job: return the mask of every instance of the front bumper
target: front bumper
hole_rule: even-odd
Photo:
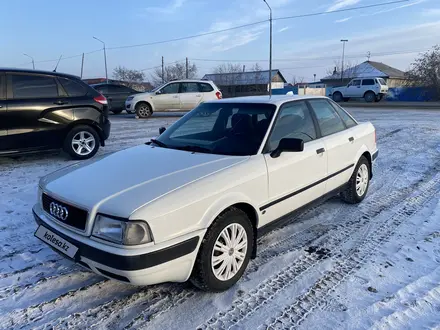
[[[153,246],[150,248],[151,252],[133,254],[133,249],[129,249],[108,247],[104,244],[93,241],[90,238],[71,232],[51,221],[38,204],[33,209],[33,213],[36,223],[43,226],[54,233],[78,248],[78,250],[73,259],[73,261],[99,274],[115,280],[126,282],[137,285],[150,285],[165,282],[183,282],[187,280],[191,273],[193,264],[196,257],[200,241],[199,237],[202,233],[189,238],[185,238],[180,242],[164,247],[157,249]],[[63,257],[70,258],[57,250],[53,248],[56,252],[60,253]],[[119,250],[119,254],[114,250]],[[126,252],[131,251],[129,255]]]
[[[133,101],[126,101],[125,104],[125,109],[130,111],[134,111],[134,106]]]

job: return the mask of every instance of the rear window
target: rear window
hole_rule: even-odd
[[[375,83],[374,79],[365,79],[362,81],[362,85],[366,86],[375,85]]]
[[[45,98],[58,97],[58,87],[54,77],[47,76],[29,75],[22,75],[12,74],[11,77],[13,98]]]
[[[348,128],[352,127],[357,125],[353,118],[351,118],[349,114],[342,108],[339,105],[332,101],[329,101],[333,107],[337,112],[344,122]]]
[[[69,96],[73,97],[84,96],[87,92],[86,87],[79,83],[73,80],[65,78],[59,78],[59,81],[68,95]]]
[[[200,83],[198,84],[199,86],[199,91],[202,92],[212,92],[214,90],[212,86],[210,84],[204,83]]]

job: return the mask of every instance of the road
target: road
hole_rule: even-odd
[[[289,224],[266,235],[259,240],[257,258],[251,261],[243,278],[235,287],[221,294],[202,293],[188,284],[165,284],[148,287],[136,287],[107,280],[65,260],[33,236],[36,226],[32,218],[31,207],[35,202],[39,177],[72,163],[64,154],[49,154],[0,159],[0,239],[3,243],[0,250],[0,329],[92,328],[97,329],[268,329],[300,328],[304,329],[347,328],[415,328],[440,326],[440,212],[440,111],[350,108],[350,112],[360,121],[371,120],[376,127],[380,155],[374,169],[374,176],[367,198],[360,205],[346,205],[336,197],[296,217]],[[133,115],[112,116],[112,132],[106,146],[99,153],[113,152],[145,142],[157,133],[160,126],[168,126],[178,119],[175,115],[162,114],[146,120],[135,120]],[[121,176],[132,167],[126,162],[115,175]]]

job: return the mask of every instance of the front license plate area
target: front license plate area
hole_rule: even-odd
[[[38,238],[58,251],[72,259],[75,259],[75,256],[79,248],[77,247],[58,235],[41,225],[40,225],[34,234],[34,236]]]

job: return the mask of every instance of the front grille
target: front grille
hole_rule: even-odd
[[[49,214],[50,214],[55,218],[61,222],[81,230],[85,230],[87,220],[88,212],[84,210],[70,205],[57,200],[51,197],[44,193],[43,192],[42,199],[43,209]],[[54,203],[58,205],[67,209],[68,213],[67,217],[63,220],[55,215],[51,214],[50,207],[51,203]]]

